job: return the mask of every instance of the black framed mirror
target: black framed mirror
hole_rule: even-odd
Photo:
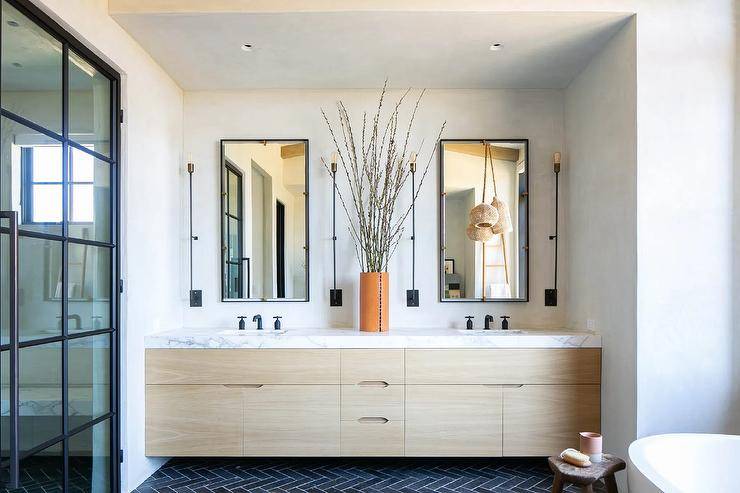
[[[221,140],[221,229],[222,301],[309,301],[308,200],[308,139],[246,139],[228,140]]]
[[[525,302],[529,300],[529,195],[528,190],[530,153],[528,139],[458,139],[439,141],[440,186],[440,257],[439,262],[440,302]]]

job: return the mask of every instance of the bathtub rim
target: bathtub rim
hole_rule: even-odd
[[[740,435],[726,434],[698,433],[668,433],[646,436],[638,439],[632,442],[628,448],[628,467],[633,468],[655,487],[664,492],[669,493],[678,491],[677,486],[647,463],[642,446],[647,443],[656,441],[667,438],[675,438],[700,437],[712,440],[719,440],[740,441]],[[632,458],[635,456],[639,456],[637,461]]]

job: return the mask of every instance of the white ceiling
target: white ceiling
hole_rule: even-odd
[[[144,47],[185,90],[227,90],[255,88],[376,88],[388,77],[391,87],[463,88],[564,88],[623,25],[630,14],[612,13],[391,12],[294,12],[288,13],[213,13],[189,14],[113,13],[114,18]],[[504,49],[496,52],[488,50],[493,42],[504,42]],[[248,53],[239,49],[243,43],[254,44],[254,50]]]

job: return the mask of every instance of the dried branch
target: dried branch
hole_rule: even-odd
[[[399,134],[400,111],[411,89],[404,92],[394,105],[381,129],[381,114],[387,90],[387,79],[381,91],[375,114],[368,120],[367,111],[363,113],[361,134],[357,143],[347,109],[341,101],[337,104],[339,128],[337,133],[325,112],[321,111],[332,138],[346,182],[345,194],[338,186],[337,191],[349,224],[348,228],[355,245],[355,250],[361,269],[366,272],[380,272],[385,271],[403,236],[403,225],[411,211],[411,205],[399,213],[397,206],[402,191],[411,173],[409,148],[414,121],[425,91],[421,91],[413,106],[405,133]],[[434,151],[433,145],[416,189],[412,191],[413,201],[417,199],[432,162]],[[435,143],[439,140],[445,127],[446,121],[441,127]],[[332,170],[322,158],[322,163],[330,175]]]

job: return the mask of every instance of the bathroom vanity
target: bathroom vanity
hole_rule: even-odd
[[[339,329],[294,329],[282,335],[208,331],[184,331],[156,334],[146,339],[146,455],[157,456],[547,456],[576,445],[578,431],[600,431],[600,395],[601,341],[598,335],[583,333],[528,331],[466,333],[453,329],[429,330],[393,330],[384,336]]]

